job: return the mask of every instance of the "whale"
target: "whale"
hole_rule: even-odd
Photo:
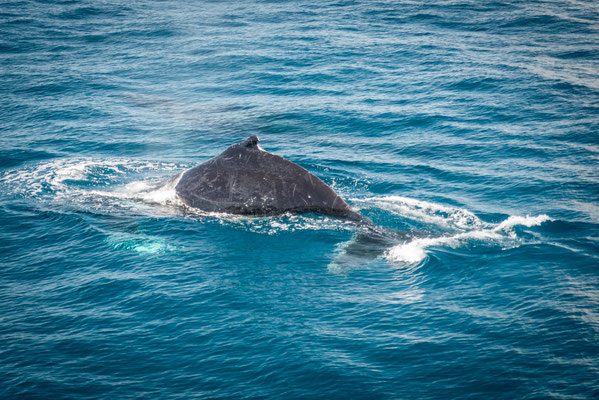
[[[264,150],[259,144],[259,139],[255,134],[248,138],[229,147],[220,154],[203,163],[181,173],[175,187],[176,194],[186,206],[200,211],[257,216],[272,215],[286,213],[301,213],[314,212],[357,221],[364,221],[362,215],[347,204],[335,191],[316,176],[304,168],[282,157]]]
[[[330,187],[319,178],[304,168],[278,155],[265,151],[259,144],[259,139],[255,134],[248,138],[229,147],[220,154],[199,165],[184,171],[166,181],[169,188],[174,187],[177,196],[185,207],[203,212],[233,214],[248,216],[268,216],[289,213],[306,213],[313,212],[346,219],[353,223],[356,230],[349,241],[341,245],[339,252],[329,265],[331,271],[346,273],[377,258],[391,247],[413,237],[414,232],[398,231],[375,225],[372,221],[353,208]]]

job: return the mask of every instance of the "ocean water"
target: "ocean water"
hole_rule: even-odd
[[[0,9],[0,398],[22,399],[207,398],[438,399],[591,399],[599,396],[599,4],[592,1],[234,1],[3,1]],[[208,159],[251,134],[259,135],[262,148],[290,159],[320,177],[389,237],[384,248],[359,247],[359,227],[347,221],[316,214],[255,218],[190,212],[179,207],[172,187],[161,185],[167,178]]]

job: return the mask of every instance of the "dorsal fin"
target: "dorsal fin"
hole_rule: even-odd
[[[253,135],[251,136],[241,143],[242,146],[250,148],[255,147],[257,146],[259,142],[259,138],[255,135]]]

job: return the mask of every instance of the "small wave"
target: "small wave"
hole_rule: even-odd
[[[80,210],[89,210],[98,213],[110,215],[114,214],[131,213],[161,217],[183,216],[200,219],[205,222],[241,228],[255,233],[268,234],[309,230],[351,230],[353,225],[349,222],[321,215],[287,213],[282,215],[257,217],[210,212],[192,209],[185,206],[176,193],[175,188],[183,173],[174,175],[176,171],[185,171],[189,165],[175,163],[138,160],[100,160],[87,158],[57,159],[0,173],[0,192],[22,197],[32,198],[61,207],[73,207]]]
[[[42,163],[29,167],[4,171],[0,177],[0,184],[8,188],[9,192],[27,197],[36,197],[45,194],[49,195],[66,194],[76,191],[81,188],[114,184],[123,184],[126,179],[136,175],[146,175],[150,173],[162,173],[182,168],[178,164],[166,162],[155,162],[139,160],[97,160],[84,158],[82,159],[58,159]]]
[[[511,216],[507,219],[494,228],[495,231],[508,231],[512,228],[518,225],[528,227],[537,226],[552,219],[547,216],[543,214],[535,217],[525,216]]]
[[[320,215],[307,215],[288,214],[266,217],[256,217],[204,212],[186,208],[174,191],[182,173],[172,176],[174,170],[184,170],[188,167],[174,163],[128,160],[58,159],[35,165],[31,167],[5,171],[0,177],[1,189],[26,197],[36,197],[44,201],[109,214],[138,212],[155,216],[165,216],[182,215],[201,218],[205,221],[238,227],[252,232],[272,235],[287,232],[306,230],[352,230],[356,227],[350,222]],[[396,245],[391,243],[383,255],[388,261],[397,262],[417,263],[426,257],[427,249],[434,246],[449,246],[456,247],[472,241],[482,241],[487,242],[518,239],[513,227],[518,226],[532,227],[550,219],[545,215],[531,217],[511,216],[501,223],[493,224],[482,221],[473,213],[467,210],[400,196],[354,198],[351,202],[362,208],[373,206],[405,219],[440,227],[449,233],[439,237],[413,238]]]
[[[80,209],[109,214],[124,210],[136,212],[149,211],[153,214],[173,214],[168,208],[147,210],[150,205],[172,205],[179,206],[174,189],[178,181],[178,175],[165,181],[166,177],[174,175],[174,171],[183,169],[187,166],[169,162],[115,159],[111,160],[99,160],[88,158],[79,158],[75,159],[57,159],[21,168],[4,171],[0,176],[0,191],[10,195],[26,198],[34,198],[43,202],[64,207],[74,207]]]
[[[373,197],[362,199],[352,199],[352,202],[360,204],[371,204],[381,209],[386,210],[394,214],[405,218],[414,219],[423,222],[461,229],[467,229],[484,228],[489,226],[470,211],[455,207],[451,207],[425,201],[399,196],[387,196],[383,197]]]
[[[492,243],[500,243],[506,246],[515,245],[520,238],[515,227],[519,226],[528,227],[537,226],[551,219],[547,215],[531,216],[510,216],[500,223],[490,223],[483,221],[470,211],[462,208],[448,206],[401,196],[386,196],[382,197],[372,197],[361,199],[352,199],[352,203],[356,204],[363,209],[373,207],[387,211],[393,215],[415,222],[415,225],[426,224],[428,229],[433,231],[437,228],[442,228],[445,234],[438,236],[426,237],[416,234],[400,243],[391,246],[381,254],[390,263],[400,263],[415,264],[426,258],[428,248],[436,246],[445,246],[455,248],[475,242]]]
[[[145,203],[166,206],[170,205],[179,206],[183,205],[176,193],[175,188],[183,173],[181,173],[169,179],[165,182],[152,180],[138,181],[131,182],[123,186],[111,191],[93,190],[88,193],[102,197],[119,199],[124,200],[137,200]]]
[[[507,219],[494,227],[489,229],[484,229],[458,233],[453,235],[434,238],[419,238],[393,247],[385,253],[385,258],[392,262],[418,263],[423,260],[427,254],[426,250],[430,247],[437,246],[447,246],[455,248],[471,242],[500,242],[507,239],[517,239],[517,235],[511,230],[516,226],[523,226],[528,227],[537,226],[546,221],[552,220],[546,215],[540,215],[533,217],[511,216]]]

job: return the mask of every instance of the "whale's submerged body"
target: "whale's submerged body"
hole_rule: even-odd
[[[247,139],[228,148],[224,152],[202,164],[183,172],[175,188],[177,194],[187,206],[204,211],[251,215],[265,215],[289,212],[315,212],[362,221],[361,215],[355,211],[332,189],[317,177],[298,165],[284,158],[265,151],[260,147],[256,136],[252,136]]]

